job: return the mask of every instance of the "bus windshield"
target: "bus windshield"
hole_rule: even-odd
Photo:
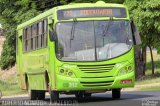
[[[57,58],[64,61],[98,61],[110,59],[121,55],[125,53],[130,50],[133,44],[133,42],[131,28],[129,21],[123,20],[107,20],[105,21],[85,21],[77,22],[79,21],[73,22],[63,22],[57,23],[56,27],[56,31],[58,39],[56,54],[57,52]]]

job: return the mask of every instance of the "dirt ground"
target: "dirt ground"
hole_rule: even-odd
[[[9,79],[10,76],[15,76],[16,78],[16,66],[13,67],[8,70],[0,70],[0,80],[4,80]]]

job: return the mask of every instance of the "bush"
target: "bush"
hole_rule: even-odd
[[[146,68],[147,70],[151,70],[152,68],[151,62],[147,62],[146,64]],[[155,68],[160,68],[160,61],[154,61]]]

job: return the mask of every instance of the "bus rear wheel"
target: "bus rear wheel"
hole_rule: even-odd
[[[56,102],[59,98],[59,92],[57,91],[51,91],[50,94],[50,98],[52,102]]]
[[[35,90],[28,90],[28,92],[30,100],[37,100],[37,91]]]
[[[45,91],[31,90],[28,91],[28,93],[31,101],[32,100],[44,100],[45,98]]]
[[[29,83],[27,81],[26,85],[27,83],[26,87],[27,85],[27,89],[30,100],[36,100],[37,98],[37,91],[35,90],[31,90],[29,86]]]
[[[45,91],[35,90],[31,90],[29,86],[29,83],[27,81],[27,87],[28,93],[30,100],[38,100],[36,99],[40,100],[44,100],[45,98]]]
[[[121,89],[112,89],[112,98],[115,99],[120,99],[121,93]]]
[[[38,92],[37,96],[38,100],[44,100],[45,98],[45,91],[38,91]]]

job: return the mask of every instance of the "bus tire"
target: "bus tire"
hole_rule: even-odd
[[[37,100],[38,94],[36,90],[29,90],[28,95],[29,93],[30,100]]]
[[[115,99],[120,99],[121,94],[121,90],[119,89],[112,89],[112,98]]]
[[[83,91],[79,91],[75,93],[76,98],[79,99],[83,99],[84,97],[84,92]]]
[[[27,83],[26,87],[27,85],[27,89],[30,100],[37,100],[38,94],[36,90],[31,90],[29,86],[29,82],[27,80],[26,85]]]
[[[50,95],[51,102],[56,102],[59,98],[59,92],[57,91],[52,91],[51,90]]]
[[[38,100],[45,100],[45,91],[38,91]]]
[[[91,93],[84,93],[84,97],[91,97]]]

